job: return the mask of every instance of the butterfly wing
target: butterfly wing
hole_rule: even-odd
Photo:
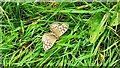
[[[50,26],[50,30],[54,33],[55,33],[56,36],[59,37],[64,34],[67,30],[69,26],[68,24],[63,24],[61,25],[57,23],[52,23]]]
[[[53,46],[57,39],[56,38],[54,33],[45,33],[42,37],[43,46],[45,51],[48,50]]]

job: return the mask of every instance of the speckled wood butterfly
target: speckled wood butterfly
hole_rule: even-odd
[[[54,44],[56,41],[57,39],[58,41],[58,38],[64,34],[68,29],[69,25],[67,24],[60,24],[56,22],[54,24],[53,22],[50,26],[51,33],[45,33],[42,37],[43,46],[45,51],[50,49]]]

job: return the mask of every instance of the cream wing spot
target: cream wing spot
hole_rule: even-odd
[[[52,48],[50,47],[52,46],[47,46],[48,49]]]
[[[44,44],[43,45],[45,51],[48,50],[47,46]]]

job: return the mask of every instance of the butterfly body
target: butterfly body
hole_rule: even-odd
[[[60,36],[64,34],[67,30],[69,26],[68,24],[61,24],[63,25],[56,23],[52,23],[50,26],[51,33],[45,33],[42,37],[43,46],[45,51],[50,49],[59,38]]]

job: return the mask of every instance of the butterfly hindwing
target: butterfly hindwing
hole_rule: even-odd
[[[42,39],[44,50],[48,50],[53,46],[57,39],[58,38],[56,38],[54,33],[45,33],[42,37]]]

